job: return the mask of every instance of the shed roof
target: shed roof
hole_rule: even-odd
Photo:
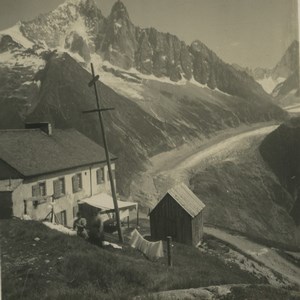
[[[192,217],[196,216],[202,211],[205,206],[205,205],[188,187],[183,183],[180,184],[176,186],[175,186],[167,192],[188,214]]]
[[[101,146],[94,142],[84,135],[74,129],[54,129],[51,136],[39,129],[20,129],[18,130],[0,130],[0,158],[25,177],[29,177],[89,165],[106,161],[105,152]],[[111,160],[116,159],[114,155],[110,155]]]

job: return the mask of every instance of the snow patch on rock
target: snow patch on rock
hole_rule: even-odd
[[[262,79],[257,81],[263,88],[266,92],[270,94],[278,84],[279,84],[286,80],[285,78],[280,77],[275,80],[270,76],[269,77],[265,77]]]
[[[20,44],[25,48],[32,48],[34,44],[34,43],[29,40],[24,36],[20,30],[21,23],[19,21],[17,24],[9,28],[2,31],[0,31],[0,36],[3,35],[7,35],[11,36],[14,41]]]

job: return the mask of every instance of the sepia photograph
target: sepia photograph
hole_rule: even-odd
[[[0,300],[232,300],[300,300],[300,157],[299,0],[0,0]]]

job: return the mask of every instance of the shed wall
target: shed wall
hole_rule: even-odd
[[[193,244],[192,237],[192,231],[191,216],[167,193],[164,197],[150,214],[151,237],[154,239],[166,239],[167,236],[172,236],[172,239],[175,241],[188,244]]]
[[[203,236],[203,217],[202,210],[192,221],[192,227],[193,245],[195,246],[199,243]]]

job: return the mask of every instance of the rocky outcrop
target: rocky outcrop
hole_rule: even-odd
[[[288,77],[285,81],[281,83],[276,86],[272,93],[272,96],[280,99],[282,97],[294,91],[294,93],[295,95],[298,89],[299,91],[299,74],[298,72],[294,72],[293,74]]]
[[[19,49],[23,48],[22,45],[19,44],[13,40],[11,36],[7,35],[3,35],[5,36],[0,37],[0,53],[2,53],[8,51],[16,51],[14,50]]]
[[[279,77],[283,78],[287,78],[291,76],[294,72],[299,72],[299,42],[295,40],[292,43],[287,50],[279,62],[272,71],[272,78],[275,79],[279,78]]]
[[[122,2],[118,0],[113,6],[110,14],[107,20],[106,26],[106,30],[105,34],[100,50],[104,54],[104,58],[110,62],[114,65],[121,67],[125,69],[130,69],[134,64],[134,58],[135,52],[137,48],[137,42],[135,38],[135,27],[130,20],[129,15],[126,8]]]
[[[290,212],[296,223],[300,226],[300,118],[294,118],[283,124],[277,129],[266,137],[260,147],[260,152],[264,159],[269,165],[276,175],[285,189],[289,192],[295,201],[293,207]]]

